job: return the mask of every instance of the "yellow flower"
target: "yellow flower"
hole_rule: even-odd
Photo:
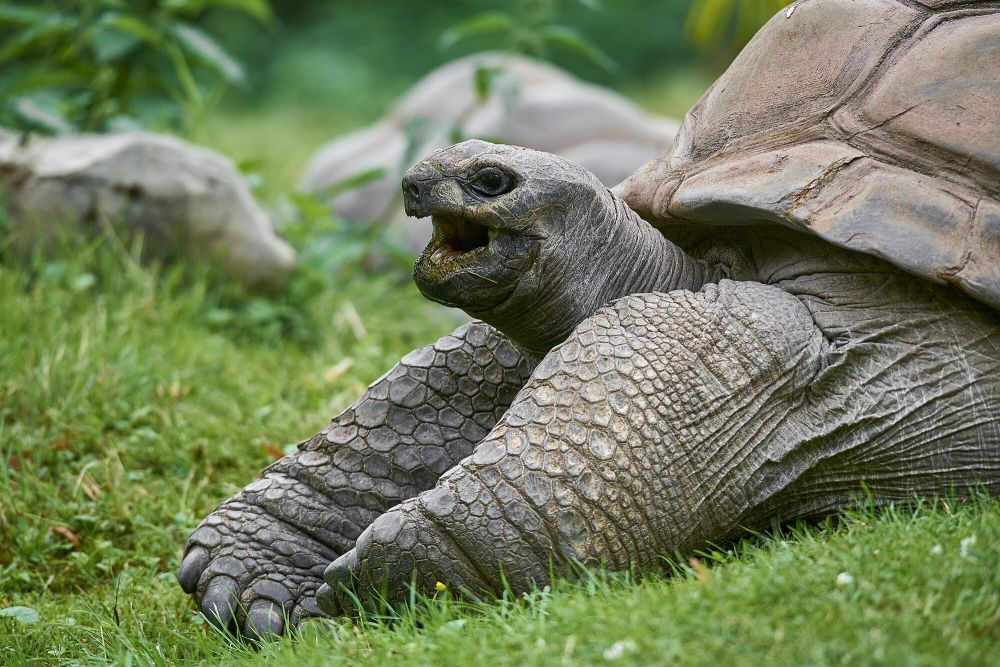
[[[436,590],[440,592],[441,591],[445,591],[448,587],[443,583],[439,581],[435,583],[435,586]]]

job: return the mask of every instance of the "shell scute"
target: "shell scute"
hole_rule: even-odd
[[[615,189],[628,205],[669,235],[680,226],[772,222],[811,232],[832,243],[883,258],[903,269],[934,282],[951,284],[1000,309],[1000,8],[995,4],[924,2],[925,8],[892,0],[801,0],[792,12],[781,11],[758,34],[686,117],[671,153],[642,167]]]
[[[690,118],[696,119],[696,128],[688,126],[682,134],[691,140],[674,151],[675,168],[751,141],[763,135],[772,140],[776,134],[798,133],[822,120],[880,61],[889,47],[917,25],[920,14],[892,0],[830,0],[823,2],[812,0],[800,4],[790,17],[779,11],[739,55],[731,66],[699,102]]]
[[[962,17],[938,23],[917,38],[906,54],[885,71],[868,94],[859,97],[857,104],[843,110],[841,114],[854,113],[859,134],[877,135],[867,138],[888,153],[896,153],[908,147],[916,160],[927,146],[934,146],[947,159],[967,171],[973,161],[996,174],[1000,169],[1000,21],[995,14]]]

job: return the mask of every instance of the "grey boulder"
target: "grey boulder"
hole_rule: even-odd
[[[606,88],[584,82],[551,65],[528,58],[504,53],[482,53],[456,60],[433,70],[404,95],[395,108],[377,123],[326,144],[312,157],[300,184],[301,190],[318,194],[353,175],[372,169],[382,169],[383,177],[332,198],[336,213],[348,221],[362,223],[378,220],[405,222],[399,190],[399,178],[421,157],[454,143],[454,128],[463,135],[548,151],[575,161],[596,175],[607,186],[615,185],[641,165],[669,150],[679,126],[677,121],[648,114],[622,96]],[[405,223],[408,245],[415,250],[423,248],[430,236],[430,220]],[[493,72],[492,92],[484,101],[476,94],[476,70]],[[413,129],[418,123],[423,126],[419,132]]]
[[[163,135],[136,132],[110,135],[79,135],[21,140],[21,136],[0,131],[0,194],[11,218],[15,244],[24,250],[47,242],[63,229],[95,234],[110,227],[126,236],[142,232],[145,253],[163,257],[193,255],[221,262],[226,273],[250,287],[275,288],[284,283],[295,262],[295,252],[276,234],[268,214],[259,205],[230,161],[218,154]]]

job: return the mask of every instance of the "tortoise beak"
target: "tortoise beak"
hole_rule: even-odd
[[[407,216],[419,218],[426,217],[431,214],[431,205],[432,199],[430,195],[431,188],[446,177],[425,162],[423,162],[410,169],[402,179],[402,187],[405,212]]]

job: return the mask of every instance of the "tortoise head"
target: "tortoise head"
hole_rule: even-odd
[[[585,233],[595,208],[602,211],[613,205],[607,188],[587,170],[558,156],[518,147],[470,140],[436,152],[407,172],[402,183],[407,216],[432,218],[433,236],[414,266],[414,279],[419,289],[428,299],[465,310],[490,322],[502,311],[510,313],[532,307],[545,307],[544,292],[559,288],[559,275],[573,273],[579,268],[586,270],[588,251],[585,241],[594,242],[594,233]]]

